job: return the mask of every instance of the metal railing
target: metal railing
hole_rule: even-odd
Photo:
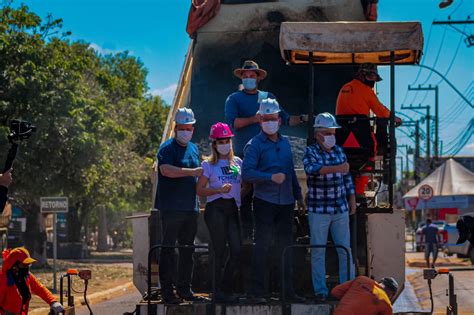
[[[350,280],[351,272],[351,265],[350,252],[348,248],[344,246],[340,245],[326,244],[328,245],[319,245],[299,244],[295,244],[285,247],[282,254],[282,265],[281,270],[282,268],[281,289],[281,294],[282,314],[291,314],[291,309],[289,310],[287,309],[289,305],[287,304],[286,297],[286,282],[285,271],[286,273],[285,266],[286,258],[287,254],[290,249],[299,248],[335,248],[339,248],[343,250],[346,254],[347,276]]]
[[[216,293],[216,281],[215,276],[216,270],[214,253],[211,247],[207,245],[166,245],[158,244],[160,245],[155,245],[150,248],[148,253],[147,272],[147,314],[156,314],[156,304],[154,305],[151,304],[151,293],[152,289],[151,276],[151,266],[153,257],[153,253],[158,249],[169,248],[174,249],[207,249],[210,256],[212,260],[212,288],[211,311],[211,315],[214,315],[216,311],[215,297]]]

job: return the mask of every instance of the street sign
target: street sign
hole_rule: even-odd
[[[40,197],[40,212],[45,214],[52,213],[53,215],[53,293],[57,293],[57,263],[56,265],[57,257],[57,213],[68,213],[68,197]]]
[[[67,213],[68,211],[68,198],[66,197],[41,197],[40,200],[40,209],[41,213]]]
[[[429,185],[425,184],[426,185],[423,185],[419,188],[418,193],[419,198],[426,201],[431,199],[433,196],[434,192],[433,188]]]
[[[416,210],[419,200],[419,198],[417,197],[413,198],[411,198],[407,200],[407,204],[411,207],[412,210]]]

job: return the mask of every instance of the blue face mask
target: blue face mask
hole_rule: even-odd
[[[256,88],[257,84],[257,80],[253,78],[244,78],[243,80],[242,78],[242,83],[245,90],[254,90]]]

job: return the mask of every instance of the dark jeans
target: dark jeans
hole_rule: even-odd
[[[188,295],[191,291],[191,284],[193,265],[193,257],[194,249],[179,249],[179,256],[178,265],[176,262],[176,254],[175,249],[169,248],[162,248],[160,256],[159,274],[160,278],[161,290],[163,295],[169,295],[173,293],[173,285],[175,285],[179,295]],[[198,213],[189,211],[177,211],[175,212],[162,214],[162,226],[163,232],[162,245],[176,245],[176,241],[180,245],[194,245],[194,240],[197,230],[197,223]]]
[[[216,272],[215,276],[216,282],[216,290],[222,292],[229,293],[236,292],[233,284],[235,275],[239,268],[241,247],[240,230],[238,215],[238,209],[234,199],[224,199],[220,198],[206,204],[206,208],[204,216],[205,221],[208,227],[214,252]],[[229,244],[229,255],[226,261],[226,245]]]
[[[270,259],[270,251],[273,237],[275,245],[276,258],[274,262],[276,265],[277,278],[280,288],[282,284],[281,274],[282,276],[281,261],[282,253],[284,248],[292,244],[292,225],[294,214],[294,204],[286,205],[279,205],[267,202],[254,197],[254,214],[256,226],[255,243],[252,260],[253,271],[252,278],[252,294],[258,297],[264,296],[268,293],[269,273],[271,264]],[[291,272],[292,263],[292,252],[287,250],[285,269],[285,290],[287,295],[294,295]]]
[[[242,197],[240,210],[240,214],[242,227],[242,238],[248,240],[253,240],[254,234],[254,226],[253,203],[253,185],[248,184],[250,189],[246,195]]]

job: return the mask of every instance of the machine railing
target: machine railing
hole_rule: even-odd
[[[148,254],[147,269],[147,295],[146,299],[147,303],[147,310],[148,314],[156,314],[156,305],[151,304],[152,295],[151,293],[152,289],[151,276],[151,266],[154,252],[159,249],[167,248],[176,249],[207,249],[212,261],[212,275],[211,279],[212,283],[212,289],[211,310],[210,314],[214,315],[216,311],[215,297],[216,293],[216,281],[215,276],[216,270],[214,253],[211,247],[207,245],[164,245],[161,244],[150,247]]]
[[[282,268],[281,281],[281,294],[282,314],[288,315],[291,314],[291,305],[288,304],[286,298],[286,279],[285,275],[286,271],[285,266],[287,254],[290,249],[299,248],[312,248],[310,249],[317,248],[339,248],[343,250],[346,254],[346,265],[348,278],[350,278],[351,272],[351,265],[350,252],[348,248],[344,246],[340,245],[329,244],[325,245],[316,245],[298,244],[294,244],[284,248],[282,255],[281,261],[282,265],[281,270]]]

